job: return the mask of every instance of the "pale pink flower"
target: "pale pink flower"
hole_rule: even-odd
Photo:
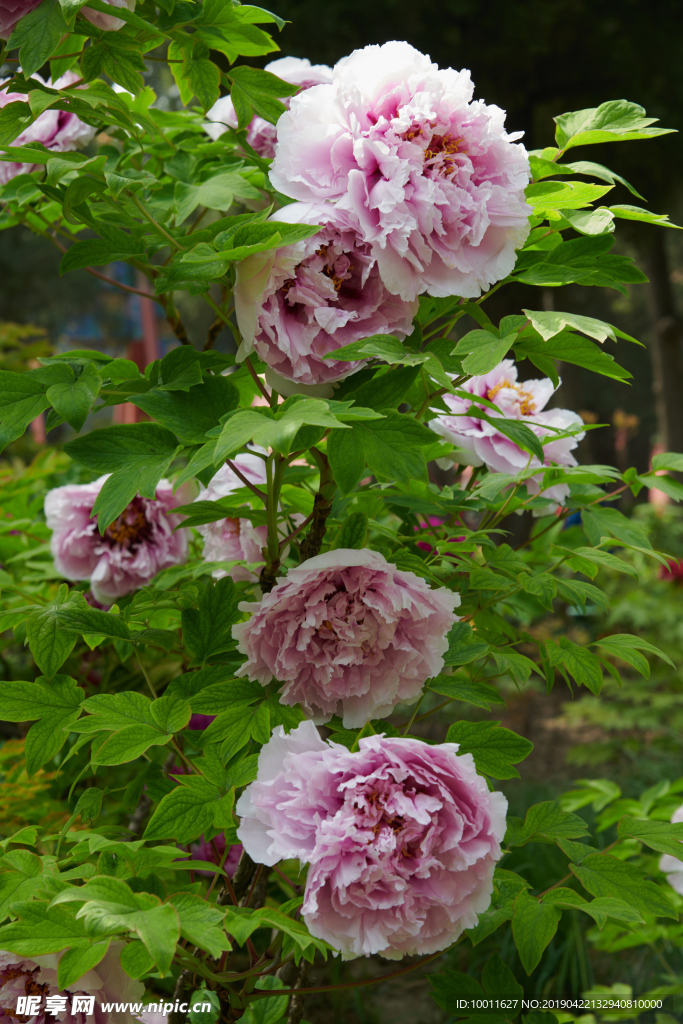
[[[669,854],[663,854],[659,861],[659,870],[666,874],[667,881],[677,893],[683,895],[683,861]],[[670,820],[672,824],[683,822],[683,804],[675,810]]]
[[[269,174],[274,187],[297,200],[328,199],[354,214],[377,259],[381,276],[389,290],[410,301],[425,290],[432,295],[474,297],[510,273],[529,230],[529,212],[524,193],[530,176],[526,150],[504,131],[504,111],[481,101],[472,102],[473,87],[469,71],[443,70],[407,43],[394,41],[357,50],[334,66],[332,83],[315,87],[292,98],[291,107],[278,121],[276,154]]]
[[[267,526],[253,527],[248,519],[231,517],[196,527],[204,539],[203,556],[206,562],[223,561],[263,562],[262,548],[267,544]],[[205,488],[201,488],[197,500],[217,501],[245,485],[227,465],[223,465]],[[265,462],[255,454],[248,453],[236,456],[232,461],[252,484],[262,487],[266,484]],[[217,579],[229,575],[236,581],[253,581],[257,578],[252,571],[242,564],[228,570],[215,570],[212,575]]]
[[[356,371],[365,362],[328,360],[323,357],[352,342],[377,334],[392,334],[402,340],[412,332],[412,320],[417,310],[417,302],[407,302],[388,292],[382,281],[369,244],[363,241],[351,216],[329,204],[293,203],[269,217],[275,231],[279,222],[322,225],[318,233],[302,241],[274,250],[249,256],[236,265],[235,307],[243,343],[237,358],[242,358],[254,350],[275,374],[299,385],[328,385]]]
[[[312,722],[303,722],[287,736],[279,725],[259,755],[258,779],[247,788],[236,805],[242,820],[237,834],[251,858],[270,867],[282,859],[297,858],[309,865],[302,914],[310,933],[340,950],[345,958],[377,954],[389,959],[433,953],[452,944],[465,929],[472,928],[490,903],[494,868],[506,828],[507,801],[500,792],[490,792],[484,778],[477,775],[472,754],[457,755],[458,743],[431,745],[415,739],[375,735],[361,739],[357,753],[331,741],[322,742]]]
[[[81,12],[90,23],[99,28],[108,31],[118,31],[127,23],[123,20],[112,15],[105,14],[87,7],[82,7]],[[115,8],[125,8],[131,12],[135,10],[136,0],[104,0],[105,3]]]
[[[51,108],[42,113],[12,141],[11,146],[20,147],[32,142],[42,143],[46,148],[55,153],[75,150],[89,142],[95,134],[96,129],[80,120],[75,114]],[[2,162],[0,166],[0,185],[4,185],[18,174],[27,173],[43,165],[37,164]],[[53,84],[49,78],[45,83],[38,74],[31,76],[50,88],[61,89],[77,81],[79,77],[75,72],[69,71]],[[13,102],[26,102],[26,94],[0,91],[0,109]]]
[[[59,1020],[66,1024],[132,1024],[136,1018],[126,1011],[104,1011],[101,1004],[115,1002],[123,1005],[141,1000],[145,985],[130,978],[120,966],[120,953],[124,946],[123,942],[113,941],[101,962],[85,974],[68,989],[60,990],[57,983],[59,961],[66,951],[29,958],[0,950],[0,1005],[4,1011],[4,1021],[20,1024],[16,1011],[18,997],[32,994],[41,996],[40,1012],[30,1018],[32,1024],[45,1024]],[[67,998],[66,1008],[53,1014],[45,1010],[45,997],[60,995]],[[95,996],[94,1012],[90,1014],[75,1011],[75,996]]]
[[[300,86],[302,91],[318,84],[329,83],[332,79],[332,71],[327,65],[312,65],[308,59],[284,57],[265,65],[265,69],[289,84]],[[238,120],[230,94],[220,98],[206,114],[207,121],[203,128],[212,139],[216,140],[226,131],[226,127],[237,128]],[[273,158],[277,136],[276,126],[257,115],[252,120],[247,131],[247,142],[262,158]],[[290,97],[283,97],[280,101],[289,107]]]
[[[285,705],[300,703],[307,714],[323,721],[336,713],[342,715],[345,727],[361,727],[368,719],[387,717],[398,702],[416,700],[426,680],[443,669],[448,630],[457,619],[452,610],[460,604],[460,596],[444,588],[431,589],[423,579],[388,562],[380,553],[371,550],[336,549],[307,560],[289,574],[256,604],[242,602],[239,609],[252,613],[249,619],[232,627],[240,651],[249,658],[237,673],[267,685],[273,677],[285,684],[280,697]]]
[[[45,497],[45,514],[48,527],[52,530],[51,549],[57,571],[70,580],[90,580],[92,593],[97,602],[109,606],[119,598],[144,585],[162,569],[184,562],[187,557],[187,530],[172,531],[182,521],[182,516],[166,513],[183,502],[179,496],[174,496],[171,484],[166,480],[160,480],[156,490],[156,501],[137,495],[101,537],[98,531],[96,517],[92,519],[92,507],[106,479],[106,475],[89,484],[81,485],[70,484],[51,490]]]
[[[39,6],[42,0],[0,0],[0,39],[8,40],[10,37],[19,20]]]
[[[450,412],[441,412],[427,425],[458,449],[452,459],[462,465],[485,466],[492,471],[515,475],[529,467],[551,466],[570,467],[578,464],[572,452],[584,436],[584,432],[544,443],[544,464],[533,455],[529,464],[529,454],[498,430],[493,424],[466,414],[472,405],[485,410],[494,420],[497,415],[525,423],[540,440],[556,437],[558,432],[574,429],[583,425],[579,415],[569,410],[556,408],[543,410],[556,389],[549,378],[517,382],[517,368],[513,360],[507,359],[486,374],[473,377],[458,388],[472,395],[472,401],[449,394],[442,396]],[[570,493],[568,484],[558,484],[541,489],[542,477],[542,473],[525,481],[528,490],[562,504]],[[486,398],[498,408],[499,414],[482,405],[477,406],[477,398]]]

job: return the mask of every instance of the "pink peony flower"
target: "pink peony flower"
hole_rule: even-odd
[[[683,895],[683,861],[669,854],[663,854],[659,861],[659,867],[662,872],[666,874],[667,881],[677,893]],[[670,820],[672,824],[683,822],[683,804],[673,812],[673,814]]]
[[[172,531],[182,520],[181,516],[166,513],[183,501],[173,494],[171,484],[163,479],[157,486],[155,501],[137,495],[101,537],[97,529],[96,518],[92,518],[92,508],[107,476],[103,476],[93,482],[85,485],[67,485],[51,490],[45,497],[45,513],[48,527],[52,530],[51,549],[57,570],[68,580],[90,580],[92,594],[97,601],[108,606],[124,595],[144,585],[162,569],[185,561],[187,557],[187,530]]]
[[[196,527],[204,539],[203,557],[205,561],[244,561],[250,563],[263,561],[262,548],[267,544],[267,526],[254,527],[246,518],[227,518],[222,520]],[[231,494],[234,490],[244,487],[243,483],[228,466],[224,465],[219,469],[206,488],[202,488],[196,500],[216,501]],[[239,455],[232,460],[249,481],[259,487],[266,483],[265,462],[256,455],[247,453]],[[217,579],[229,574],[235,581],[254,581],[257,577],[245,566],[237,565],[228,571],[216,570],[211,574]]]
[[[501,855],[500,844],[505,834],[507,801],[500,792],[490,792],[485,779],[477,775],[471,753],[457,756],[458,744],[429,745],[418,740],[377,735],[361,739],[357,753],[331,741],[322,742],[312,722],[303,722],[287,736],[279,725],[259,755],[258,779],[245,790],[236,807],[242,821],[237,833],[250,857],[270,867],[282,859],[297,857],[309,865],[302,914],[311,933],[341,951],[345,958],[378,953],[388,959],[433,953],[450,945],[490,904],[494,866]]]
[[[510,272],[529,230],[529,211],[524,192],[530,176],[525,148],[512,142],[521,135],[504,132],[504,111],[472,99],[470,72],[441,69],[407,43],[394,41],[356,51],[334,66],[332,83],[318,86],[294,97],[289,111],[280,117],[277,127],[278,142],[270,175],[273,186],[286,195],[299,200],[326,199],[355,214],[365,239],[371,243],[383,281],[389,290],[410,301],[425,289],[430,295],[475,297]]]
[[[238,264],[235,291],[235,309],[244,343],[237,358],[242,358],[254,350],[279,377],[305,385],[328,385],[347,376],[364,365],[364,361],[348,362],[322,359],[343,346],[375,334],[393,334],[402,340],[412,332],[412,320],[417,310],[417,302],[407,302],[389,293],[383,284],[369,244],[362,240],[351,216],[329,204],[294,203],[285,207],[269,218],[275,231],[279,222],[321,224],[321,230],[315,236],[279,249],[249,256]]]
[[[40,4],[41,0],[0,0],[0,39],[8,40],[20,19],[35,9]]]
[[[33,142],[40,142],[48,149],[54,152],[71,151],[89,142],[96,133],[96,129],[84,123],[74,114],[50,108],[40,114],[11,144],[17,147]],[[28,173],[43,165],[25,163],[3,162],[0,166],[0,186],[5,184],[18,174]],[[51,88],[62,89],[78,80],[79,76],[70,70],[53,84],[49,78],[45,83],[39,75],[31,76]],[[0,109],[13,102],[26,101],[26,94],[0,91]]]
[[[517,368],[513,360],[506,359],[487,374],[473,377],[458,388],[471,394],[476,407],[477,398],[486,398],[498,408],[502,417],[522,421],[542,440],[556,435],[556,431],[563,431],[583,425],[580,416],[569,410],[554,408],[542,412],[555,389],[549,378],[517,382]],[[487,421],[466,415],[472,403],[462,398],[447,394],[443,398],[451,413],[440,413],[429,422],[429,427],[459,449],[454,458],[459,464],[477,466],[485,465],[489,470],[515,475],[525,469],[529,460],[529,455]],[[544,466],[557,465],[567,467],[578,465],[572,451],[584,435],[582,432],[573,436],[551,441],[544,445]],[[569,485],[557,484],[543,489],[543,496],[562,504],[569,494]],[[542,474],[525,481],[531,494],[540,494]],[[529,468],[542,466],[537,457],[533,456]],[[486,408],[490,416],[495,418],[496,413]]]
[[[461,598],[443,587],[433,591],[418,575],[398,569],[377,552],[366,549],[336,549],[310,559],[294,569],[255,605],[244,601],[239,608],[252,613],[249,619],[232,627],[240,651],[249,657],[237,673],[267,685],[273,677],[285,683],[281,696],[282,704],[301,704],[307,714],[326,721],[334,713],[342,714],[345,727],[360,727],[371,718],[385,718],[399,702],[416,700],[427,678],[437,675],[444,665],[443,655],[449,646],[446,635],[457,618],[453,613]]]
[[[112,15],[105,14],[87,7],[83,7],[80,12],[84,15],[87,20],[95,26],[106,31],[119,31],[126,23],[125,21]],[[131,12],[135,10],[136,0],[104,0],[105,3],[115,8],[125,8]]]
[[[289,84],[300,86],[304,90],[318,84],[332,82],[332,71],[327,65],[311,65],[308,59],[284,57],[265,65],[265,69]],[[219,99],[207,113],[204,129],[215,142],[226,130],[226,126],[237,128],[238,120],[231,97],[227,95]],[[259,116],[255,116],[250,123],[247,133],[247,142],[261,157],[269,159],[274,156],[277,134],[277,127]],[[280,100],[288,107],[290,102],[290,97],[285,97]]]
[[[140,1000],[144,993],[144,986],[141,982],[133,980],[124,972],[120,964],[120,952],[124,946],[123,942],[113,941],[101,962],[76,981],[70,989],[61,990],[61,995],[67,999],[65,1009],[46,1013],[45,998],[60,994],[57,982],[58,964],[64,952],[27,958],[0,950],[0,1005],[4,1011],[3,1020],[17,1024],[30,1018],[25,1015],[19,1016],[16,1011],[18,997],[28,995],[39,996],[41,1001],[39,1013],[30,1016],[31,1024],[45,1024],[59,1020],[67,1024],[133,1024],[136,1018],[126,1011],[104,1011],[101,1004],[114,1002],[123,1004]],[[78,996],[95,996],[94,1010],[88,1013],[76,1009]]]

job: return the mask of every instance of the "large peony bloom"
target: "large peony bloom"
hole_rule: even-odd
[[[133,1024],[136,1018],[126,1011],[103,1011],[101,1004],[114,1002],[123,1005],[141,1000],[145,985],[130,978],[121,968],[119,955],[125,943],[114,941],[100,963],[75,982],[70,989],[59,990],[57,982],[57,967],[64,952],[27,958],[0,950],[0,1005],[3,1011],[3,1020],[17,1024],[28,1019],[35,1024],[45,1024],[59,1020],[66,1024]],[[39,1013],[30,1017],[16,1015],[18,997],[40,995],[41,1005]],[[45,998],[60,995],[67,998],[66,1009],[46,1013]],[[95,996],[94,1010],[89,1013],[77,1008],[78,996]]]
[[[666,874],[667,880],[674,890],[683,896],[683,861],[669,854],[665,854],[660,858],[659,867],[662,872]],[[683,805],[681,805],[673,814],[670,820],[672,824],[683,822]]]
[[[262,549],[267,544],[267,526],[253,527],[247,518],[229,518],[196,527],[204,539],[203,554],[205,561],[242,561],[250,563],[263,561]],[[243,487],[243,483],[228,466],[224,465],[219,469],[206,488],[202,488],[196,500],[216,501]],[[265,462],[255,454],[240,454],[233,461],[248,480],[259,487],[266,483]],[[228,571],[216,570],[212,575],[218,579],[228,574],[236,581],[256,581],[256,576],[246,566],[238,565]]]
[[[238,264],[235,291],[235,308],[244,343],[237,358],[242,358],[254,349],[278,377],[304,385],[328,385],[354,372],[365,363],[328,360],[322,358],[347,344],[377,334],[392,334],[402,339],[411,333],[418,302],[407,302],[388,292],[381,279],[370,245],[363,241],[349,215],[329,204],[294,203],[285,207],[270,218],[275,231],[279,222],[322,225],[319,232],[305,240],[279,249],[249,256]]]
[[[458,744],[429,745],[418,740],[377,735],[361,739],[356,753],[332,742],[322,742],[312,722],[303,722],[287,736],[279,725],[259,755],[258,779],[245,790],[236,807],[242,818],[237,834],[251,858],[267,865],[296,856],[309,865],[302,914],[310,932],[340,950],[346,958],[378,953],[388,959],[433,953],[450,945],[490,905],[493,873],[506,827],[507,800],[500,792],[490,792],[485,779],[477,775],[471,753],[457,756]]]
[[[75,114],[50,108],[44,111],[11,143],[17,147],[33,142],[39,142],[53,152],[72,151],[90,141],[94,136],[96,129],[84,123]],[[4,185],[18,174],[27,173],[36,169],[42,165],[8,162],[1,162],[0,167],[0,185]],[[46,83],[37,75],[32,76],[49,87],[57,89],[63,88],[78,80],[79,76],[74,72],[69,71],[53,84],[49,78]],[[26,94],[0,91],[0,109],[13,102],[26,102]],[[0,81],[0,86],[5,83]]]
[[[407,43],[394,41],[357,50],[334,66],[332,84],[318,86],[294,97],[289,111],[281,116],[277,124],[278,142],[270,176],[274,187],[295,200],[328,199],[356,215],[365,239],[371,243],[384,281],[389,290],[409,300],[426,290],[430,295],[475,297],[512,271],[516,252],[527,236],[530,209],[523,194],[530,176],[526,150],[504,131],[504,111],[479,101],[472,102],[473,87],[469,71],[442,70]]]
[[[0,39],[8,40],[10,37],[19,20],[39,6],[42,0],[0,0]]]
[[[284,57],[265,65],[265,69],[288,83],[299,86],[303,90],[322,83],[329,83],[332,79],[332,71],[327,65],[312,65],[308,59]],[[204,129],[213,140],[217,140],[225,131],[227,127],[237,128],[238,120],[231,97],[227,95],[219,99],[206,114],[207,121],[204,125]],[[247,132],[247,142],[262,158],[273,158],[277,139],[277,129],[274,125],[257,115],[252,119]],[[290,97],[284,97],[280,101],[289,107]]]
[[[444,665],[443,655],[449,646],[446,635],[457,618],[453,613],[461,598],[443,587],[433,591],[418,575],[398,569],[377,552],[366,549],[336,549],[310,559],[294,569],[255,605],[244,601],[239,608],[252,613],[249,619],[232,627],[239,649],[249,657],[237,674],[268,684],[273,677],[285,683],[281,697],[283,704],[300,704],[311,717],[342,715],[345,727],[360,727],[371,718],[387,717],[398,702],[415,700],[427,678],[437,675]]]
[[[166,514],[183,500],[174,495],[168,480],[161,480],[157,487],[155,501],[137,495],[101,537],[98,531],[96,518],[92,518],[92,507],[106,479],[106,475],[87,485],[67,485],[51,490],[45,497],[45,513],[48,527],[52,530],[51,549],[57,570],[66,578],[72,580],[90,580],[93,597],[103,605],[109,606],[122,596],[144,585],[162,569],[185,561],[187,556],[187,530],[172,530],[183,520],[180,515]]]
[[[441,413],[429,422],[430,428],[458,448],[455,458],[458,463],[476,466],[486,465],[489,470],[515,475],[525,469],[529,461],[529,455],[490,423],[466,414],[473,403],[476,407],[477,398],[486,398],[498,408],[502,417],[522,421],[542,440],[556,436],[556,432],[572,429],[582,425],[581,417],[569,410],[554,408],[543,411],[555,389],[550,378],[529,380],[519,383],[517,379],[517,368],[513,360],[506,359],[487,374],[473,377],[458,389],[472,394],[472,402],[449,394],[443,396],[450,413]],[[544,444],[544,466],[558,465],[564,467],[574,466],[578,462],[572,453],[583,436],[584,432],[567,437]],[[568,484],[558,484],[542,489],[542,495],[562,505],[569,493]],[[525,482],[529,492],[536,494],[541,491],[542,474]],[[532,456],[530,468],[541,467],[538,457]],[[490,409],[480,406],[493,418],[497,415]]]

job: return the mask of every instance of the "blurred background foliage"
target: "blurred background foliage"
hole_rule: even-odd
[[[396,38],[408,40],[442,66],[471,69],[476,96],[506,109],[508,130],[523,130],[529,150],[552,144],[551,116],[618,98],[639,102],[666,127],[682,129],[681,4],[675,0],[523,0],[419,0],[270,0],[266,5],[290,21],[278,38],[282,53],[330,64],[357,47]],[[683,800],[681,737],[683,730],[683,569],[674,561],[669,573],[636,559],[639,580],[616,574],[608,583],[611,611],[563,616],[528,607],[524,628],[536,636],[567,635],[583,643],[612,632],[634,632],[662,648],[679,667],[674,671],[657,661],[647,682],[623,665],[624,686],[608,681],[601,701],[584,691],[572,696],[561,683],[549,694],[536,676],[521,690],[510,680],[506,706],[488,714],[535,741],[535,750],[524,766],[522,781],[505,784],[513,815],[533,802],[562,796],[611,842],[610,808],[652,792],[664,818]],[[634,376],[629,386],[565,365],[555,404],[581,411],[587,422],[607,423],[583,441],[580,460],[647,470],[653,449],[683,452],[683,236],[624,221],[616,247],[636,258],[651,279],[649,285],[629,287],[626,297],[604,289],[573,286],[558,301],[574,310],[612,322],[643,341],[644,348],[622,345],[618,359]],[[59,252],[47,242],[16,226],[0,234],[0,358],[4,369],[19,369],[50,350],[90,347],[144,361],[145,311],[136,295],[117,291],[83,270],[58,278]],[[586,990],[597,983],[642,993],[661,986],[683,991],[683,924],[648,925],[635,936],[609,924],[602,931],[577,917],[557,936],[526,990],[544,994]],[[46,489],[65,482],[66,458],[40,449],[39,431],[10,447],[0,467],[0,563],[22,558],[24,544],[34,552],[25,569],[37,578],[51,579],[46,527],[31,527],[35,537],[2,526],[2,519],[36,519]],[[322,993],[306,1006],[310,1024],[443,1024],[450,1019],[428,999],[418,971],[401,981],[337,994],[333,1005]],[[604,163],[633,183],[653,211],[683,223],[680,136],[669,134],[645,146],[593,147],[587,158]],[[22,727],[6,725],[0,754],[0,834],[39,821],[63,824],[63,795],[47,772],[30,781],[21,772]],[[630,511],[655,525],[654,545],[683,560],[683,513],[667,504],[640,504]],[[467,944],[452,953],[452,967],[477,974],[494,950],[519,971],[512,939],[503,931],[473,948]],[[518,850],[503,866],[524,871],[538,888],[558,877],[557,849],[536,845]],[[28,659],[7,632],[0,640],[0,678],[26,678]],[[494,320],[529,304],[523,285],[507,285],[491,300],[489,312]],[[210,320],[190,298],[182,315],[196,344],[205,336]],[[165,68],[148,77],[163,105],[175,105],[178,92]],[[95,652],[82,652],[81,673],[95,690],[106,667]],[[162,317],[153,316],[160,355],[175,341]],[[115,264],[106,274],[134,287],[131,268]],[[376,974],[375,966],[361,960],[352,967],[359,978]],[[626,204],[632,197],[618,184],[613,199]],[[544,305],[554,309],[556,295],[546,288]],[[122,771],[111,786],[125,788],[129,780]],[[35,557],[36,537],[45,543],[44,556]],[[605,780],[592,791],[581,779]],[[533,368],[522,365],[522,376],[534,376]],[[449,712],[462,717],[464,705]]]

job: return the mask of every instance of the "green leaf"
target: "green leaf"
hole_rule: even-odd
[[[230,69],[229,76],[232,80],[231,96],[238,118],[238,129],[245,128],[250,122],[254,112],[274,125],[286,109],[280,98],[290,95],[297,91],[298,87],[289,85],[270,72],[246,66],[235,66]]]
[[[663,469],[678,472],[683,472],[683,454],[672,452],[666,452],[654,455],[652,461],[652,470],[659,470]]]
[[[524,821],[520,828],[514,830],[511,836],[506,835],[506,843],[512,845],[524,845],[531,841],[549,842],[554,843],[558,839],[575,839],[589,835],[585,822],[577,815],[562,810],[559,804],[553,801],[546,801],[529,808]]]
[[[193,712],[208,715],[217,715],[231,708],[247,706],[255,701],[263,698],[264,694],[263,688],[259,682],[243,679],[232,679],[226,682],[220,682],[203,687],[195,696],[189,696]],[[196,676],[211,670],[203,668]],[[210,667],[215,670],[218,666]]]
[[[449,647],[444,656],[445,665],[454,667],[468,664],[484,656],[489,650],[489,644],[477,639],[469,623],[455,622],[448,634]]]
[[[513,937],[523,966],[528,976],[538,966],[544,951],[554,936],[561,917],[561,911],[552,905],[542,904],[528,894],[525,890],[521,890],[516,898],[512,926]]]
[[[11,144],[32,122],[35,116],[27,103],[22,101],[12,101],[4,106],[0,111],[0,145],[5,146]]]
[[[566,555],[572,554],[566,560],[566,564],[576,572],[582,572],[587,575],[591,574],[588,570],[591,564],[611,569],[638,579],[638,571],[629,563],[608,552],[598,548],[581,547],[571,550],[554,546],[553,551]],[[592,576],[594,576],[597,570],[593,570]]]
[[[220,713],[204,732],[202,738],[202,743],[205,747],[214,742],[221,742],[220,755],[225,760],[233,756],[248,743],[251,736],[261,743],[267,742],[270,737],[270,720],[268,703],[263,703],[254,708],[234,707]]]
[[[85,695],[73,679],[63,675],[57,675],[50,681],[41,676],[34,682],[5,682],[0,685],[0,719],[7,721],[20,721],[39,720],[30,729],[26,739],[25,750],[27,773],[31,776],[60,750],[67,738],[69,731],[64,729],[78,718],[80,705]]]
[[[533,661],[520,653],[509,648],[499,649],[493,648],[491,652],[499,672],[509,674],[516,683],[522,683],[527,682],[530,677],[532,671],[539,673],[539,668]]]
[[[499,364],[516,340],[516,334],[508,334],[500,339],[488,331],[480,330],[474,330],[465,335],[458,343],[454,351],[454,355],[461,356],[468,353],[462,362],[463,372],[474,375],[482,375],[487,373]]]
[[[603,165],[588,161],[578,161],[565,165],[572,173],[576,173],[594,177],[606,181],[611,184],[618,182],[625,186],[632,194],[641,199],[644,199],[631,184],[627,180]],[[566,173],[564,166],[562,171],[558,169],[556,173]],[[555,163],[553,166],[557,167]]]
[[[475,682],[464,676],[439,676],[428,682],[428,688],[434,692],[450,698],[466,702],[489,711],[493,703],[501,704],[505,702],[498,692],[492,687],[480,682]]]
[[[259,1000],[250,1004],[243,1018],[243,1024],[284,1024],[288,1001],[288,997],[284,995]],[[268,990],[272,992],[285,987],[283,982],[276,976],[265,976],[256,981],[255,990]]]
[[[134,95],[140,92],[144,86],[143,75],[147,69],[142,52],[134,40],[112,32],[94,42],[90,47],[86,48],[81,59],[81,69],[85,81],[91,81],[103,73],[107,74],[112,80]]]
[[[34,893],[43,883],[40,874],[30,875],[22,871],[5,871],[0,874],[0,922],[4,921],[10,913],[9,907],[20,901],[31,899]],[[38,872],[42,871],[42,864],[38,860]]]
[[[99,964],[109,949],[110,940],[106,939],[87,946],[79,945],[66,950],[58,962],[58,987],[60,991],[74,987],[74,983],[78,981],[85,974]]]
[[[527,757],[533,748],[533,744],[528,740],[505,728],[500,728],[500,722],[476,722],[460,721],[449,727],[446,741],[459,743],[459,754],[472,753],[478,771],[497,779],[519,778],[519,772],[512,766]]]
[[[138,493],[147,498],[154,499],[158,482],[167,470],[178,449],[176,438],[166,429],[150,422],[97,429],[68,443],[63,447],[71,458],[96,472],[111,473],[102,488],[93,507],[93,514],[98,514],[98,527],[101,535]]]
[[[365,547],[368,533],[368,518],[365,513],[358,511],[349,514],[343,521],[338,540],[337,547],[347,549],[361,549]]]
[[[567,328],[573,328],[602,343],[607,337],[614,341],[619,337],[634,341],[635,339],[609,324],[591,317],[576,314],[542,311],[536,311],[525,309],[523,311],[537,332],[547,341]]]
[[[624,817],[618,823],[618,835],[633,837],[652,849],[665,854],[669,854],[683,861],[683,823],[673,823]]]
[[[525,191],[527,200],[534,208],[535,215],[546,210],[575,210],[584,208],[610,191],[613,186],[601,186],[580,182],[574,183],[545,180],[528,186]]]
[[[209,59],[209,48],[204,42],[194,39],[183,50],[183,63],[182,72],[188,84],[192,89],[205,113],[216,102],[220,94],[220,69]]]
[[[487,995],[494,998],[511,999],[521,999],[524,994],[523,987],[519,984],[510,968],[503,962],[498,954],[494,954],[485,966],[482,975],[482,981]],[[509,1015],[514,1017],[516,1013],[514,1009]]]
[[[47,397],[57,413],[78,432],[82,428],[102,385],[102,379],[93,363],[89,363],[84,366],[80,376],[69,383],[59,383],[51,385],[47,391]]]
[[[127,260],[133,257],[145,256],[145,244],[122,231],[109,229],[107,239],[87,239],[73,243],[65,253],[60,263],[60,276],[72,270],[93,266],[103,266],[118,260]]]
[[[353,428],[354,433],[358,432],[368,466],[373,473],[381,477],[407,482],[416,479],[426,479],[426,464],[419,448],[433,442],[434,434],[410,416],[387,410],[386,417],[380,420],[355,424]]]
[[[219,423],[221,416],[239,406],[239,393],[226,377],[219,375],[207,378],[202,384],[191,387],[188,392],[177,390],[152,390],[143,395],[130,398],[131,402],[173,433],[181,440],[190,443],[203,439],[207,431]]]
[[[221,795],[217,787],[198,776],[186,776],[172,792],[163,797],[148,824],[144,834],[145,841],[172,838],[181,845],[191,842],[213,827],[215,809]]]
[[[57,613],[60,607],[70,601],[70,597],[67,585],[63,584],[59,589],[58,595],[53,602],[41,608],[29,619],[26,628],[29,647],[36,662],[42,673],[49,678],[55,675],[73,649],[76,641],[76,635],[67,632],[59,625]]]
[[[637,911],[644,915],[655,915],[677,919],[677,913],[659,886],[645,878],[642,872],[633,865],[607,854],[591,854],[582,861],[581,865],[570,864],[570,869],[588,892],[597,897],[613,897],[624,900]]]
[[[185,892],[181,892],[170,896],[169,901],[177,911],[180,922],[180,933],[183,938],[209,952],[212,957],[219,958],[222,952],[232,948],[221,926],[226,911],[213,906],[201,897]]]
[[[203,182],[196,185],[178,181],[175,187],[175,197],[178,223],[182,223],[199,205],[216,210],[228,210],[235,198],[262,200],[262,194],[240,174],[234,171],[223,171]],[[262,225],[266,232],[271,238],[278,233],[276,228],[271,225]],[[210,259],[225,258],[224,253],[214,252]],[[188,258],[188,254],[183,254],[184,260]]]
[[[362,434],[355,430],[336,430],[331,432],[327,442],[327,453],[334,478],[342,494],[347,495],[353,492],[363,475],[365,464],[365,459]]]
[[[431,988],[431,995],[437,1005],[449,1013],[457,1013],[461,1016],[462,1012],[458,1007],[458,1001],[464,999],[481,999],[484,995],[484,991],[478,982],[469,974],[451,970],[445,970],[437,974],[430,974],[428,978]],[[497,1020],[501,1019],[496,1015]]]
[[[29,423],[49,407],[50,403],[46,396],[47,386],[29,374],[0,370],[0,450],[22,435]]]
[[[614,634],[593,643],[610,654],[619,658],[636,668],[645,678],[649,678],[649,663],[640,652],[645,651],[660,658],[673,668],[676,667],[668,656],[658,648],[648,642],[630,634]]]
[[[126,944],[120,952],[120,958],[121,966],[128,976],[137,980],[151,971],[154,966],[154,960],[149,953],[144,945],[138,940]]]
[[[617,510],[594,505],[589,509],[582,511],[582,523],[589,539],[593,544],[598,545],[603,537],[613,536],[627,545],[639,548],[652,548],[644,527],[632,519],[629,519]]]
[[[181,617],[184,643],[197,661],[205,662],[209,658],[234,648],[234,642],[232,636],[232,625],[240,619],[234,581],[228,576],[213,583],[208,583],[204,588],[197,609],[192,608],[183,610]]]
[[[19,46],[19,58],[23,75],[28,79],[42,67],[58,47],[61,37],[68,29],[58,0],[44,0],[39,6],[22,17],[14,29],[7,45],[9,51]]]
[[[554,119],[557,125],[556,136],[557,144],[563,151],[578,145],[589,145],[598,143],[646,139],[669,133],[673,130],[649,127],[659,119],[644,116],[646,112],[642,106],[623,100],[615,100],[603,103],[596,108],[590,108],[561,115]]]
[[[551,666],[563,665],[567,671],[579,685],[583,684],[594,694],[599,695],[603,684],[602,668],[599,659],[589,650],[576,644],[563,635],[559,641],[559,647],[555,644],[548,644],[547,648]]]
[[[176,695],[165,695],[152,702],[150,709],[151,716],[159,727],[166,733],[175,733],[184,728],[189,722],[192,712],[190,704],[182,698]]]
[[[533,363],[541,368],[539,360],[559,360],[583,367],[597,373],[619,380],[629,379],[632,375],[618,364],[612,355],[602,350],[593,342],[584,337],[568,331],[563,331],[546,343],[539,337],[527,337],[515,344],[515,353],[518,358],[528,357]]]
[[[648,223],[661,227],[667,227],[680,230],[681,226],[671,223],[669,219],[668,215],[657,215],[650,211],[637,207],[629,205],[617,205],[609,208],[611,213],[617,218]]]
[[[70,910],[60,907],[50,907],[47,901],[29,901],[13,903],[13,911],[20,919],[0,928],[0,944],[4,950],[28,957],[53,953],[79,945],[83,946],[89,943],[82,921],[76,920]]]

